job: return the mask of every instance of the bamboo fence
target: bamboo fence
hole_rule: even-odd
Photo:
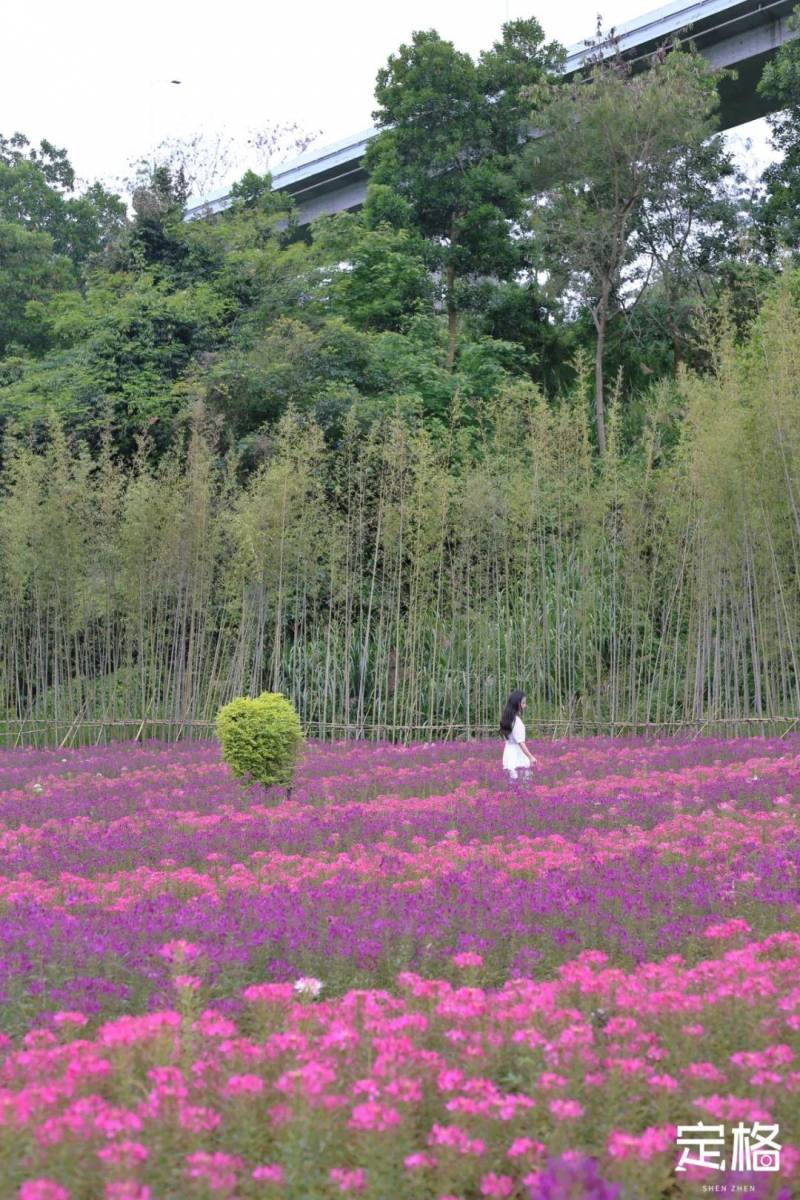
[[[71,722],[65,733],[57,724],[41,719],[0,720],[0,747],[49,746],[64,748],[86,744],[107,744],[113,741],[173,741],[215,738],[215,724],[213,720],[187,719],[183,721],[146,718],[108,719],[97,718]],[[773,716],[738,718],[711,717],[703,721],[638,721],[593,722],[573,719],[541,721],[529,728],[529,741],[596,737],[679,738],[760,736],[785,737],[800,727],[800,716]],[[306,735],[324,741],[387,741],[406,745],[416,742],[458,741],[467,742],[501,737],[496,726],[466,726],[462,724],[429,724],[398,726],[381,724],[352,724],[312,721],[304,724]]]

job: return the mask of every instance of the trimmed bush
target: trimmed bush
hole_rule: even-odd
[[[217,717],[217,732],[221,745],[223,758],[235,777],[252,780],[265,786],[282,785],[290,792],[299,751],[304,741],[298,715],[289,700],[280,693],[263,692],[258,698],[239,698],[222,707]]]

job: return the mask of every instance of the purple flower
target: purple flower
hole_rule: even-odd
[[[621,1191],[621,1185],[603,1180],[598,1171],[597,1159],[579,1152],[569,1151],[558,1157],[549,1158],[545,1168],[530,1185],[530,1200],[617,1200]]]

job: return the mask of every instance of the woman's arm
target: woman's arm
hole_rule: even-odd
[[[517,743],[529,759],[532,764],[537,762],[537,760],[529,750],[525,742]]]

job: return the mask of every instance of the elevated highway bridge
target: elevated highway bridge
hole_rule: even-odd
[[[798,0],[676,0],[672,3],[614,28],[621,51],[637,70],[645,68],[654,51],[676,39],[693,42],[701,54],[716,68],[733,68],[737,73],[736,80],[724,80],[720,90],[720,128],[730,129],[766,114],[766,110],[756,90],[764,65],[790,37],[788,19]],[[272,177],[273,189],[290,193],[297,202],[299,224],[307,224],[320,215],[357,209],[366,199],[367,176],[362,161],[368,144],[381,131],[372,127],[336,143],[307,151],[304,155],[275,167]],[[187,220],[222,212],[231,202],[227,193],[209,199],[187,211]],[[563,74],[568,79],[580,70],[588,53],[597,52],[582,43],[568,49]],[[609,44],[604,51],[609,56],[614,50]]]

